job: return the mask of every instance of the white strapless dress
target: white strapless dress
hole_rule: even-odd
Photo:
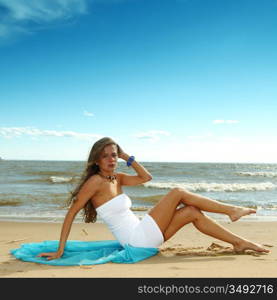
[[[115,197],[96,208],[97,213],[100,217],[107,225],[116,239],[117,239],[122,246],[128,244],[134,247],[144,247],[157,248],[164,242],[164,238],[162,233],[159,227],[153,218],[147,213],[141,220],[130,210],[132,204],[130,199],[127,195],[123,193]]]

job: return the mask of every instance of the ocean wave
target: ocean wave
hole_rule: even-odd
[[[274,211],[277,210],[277,205],[273,204],[266,204],[268,205],[263,205],[257,206],[257,209],[263,209],[270,210]]]
[[[263,191],[276,189],[277,185],[270,182],[260,183],[231,183],[233,184],[227,183],[187,183],[159,182],[154,183],[145,183],[143,187],[150,188],[162,189],[183,188],[193,192],[229,192],[250,191]]]
[[[255,176],[268,177],[270,178],[277,177],[277,172],[238,172],[234,174],[237,174],[235,175],[246,176]]]
[[[75,179],[72,177],[64,177],[54,176],[50,176],[48,180],[53,183],[64,183],[71,182]]]
[[[22,180],[18,180],[14,182],[19,183],[55,183],[53,184],[60,183],[76,183],[81,178],[77,177],[71,177],[53,176],[49,176],[51,177],[41,178],[32,179]]]

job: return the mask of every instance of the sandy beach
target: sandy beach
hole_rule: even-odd
[[[226,277],[237,278],[242,277],[263,278],[268,277],[273,278],[277,277],[276,263],[277,259],[277,222],[257,222],[239,221],[234,223],[224,222],[219,222],[235,233],[253,241],[266,245],[271,252],[267,254],[259,254],[249,251],[244,254],[236,254],[232,252],[230,245],[203,234],[198,231],[190,224],[181,229],[177,234],[161,246],[159,254],[146,260],[133,264],[123,264],[109,263],[100,265],[84,266],[52,266],[26,262],[15,259],[9,252],[10,249],[18,248],[22,243],[37,242],[48,240],[58,240],[61,227],[61,223],[54,223],[0,222],[0,277],[5,278],[70,278],[86,277],[93,278],[137,278],[168,277],[175,278],[206,277],[222,278]],[[68,240],[81,240],[85,241],[110,240],[115,239],[105,225],[100,223],[91,224],[74,223]]]

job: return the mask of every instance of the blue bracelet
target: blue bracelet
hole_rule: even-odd
[[[135,157],[134,156],[130,156],[127,162],[127,165],[129,168],[135,159]]]

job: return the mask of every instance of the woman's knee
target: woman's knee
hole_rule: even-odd
[[[186,189],[178,187],[174,187],[176,188],[172,188],[170,192],[171,193],[175,195],[184,195],[188,193],[188,191]]]
[[[190,205],[186,206],[185,207],[186,213],[193,217],[195,219],[197,219],[203,216],[203,215],[202,211],[198,208],[194,206]]]

